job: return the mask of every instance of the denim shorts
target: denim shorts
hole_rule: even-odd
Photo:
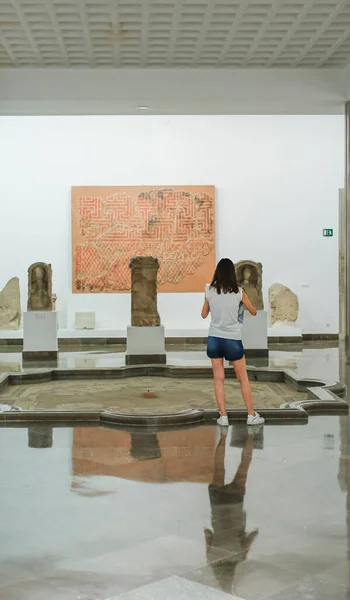
[[[226,339],[212,336],[209,336],[207,346],[207,356],[211,359],[224,359],[230,362],[237,361],[244,357],[244,348],[241,340]]]

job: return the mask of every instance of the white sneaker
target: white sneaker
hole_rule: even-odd
[[[228,417],[226,416],[220,416],[220,417],[217,421],[218,425],[222,427],[227,427],[229,426]]]
[[[264,423],[265,421],[266,420],[262,417],[256,412],[255,411],[254,415],[248,415],[247,421],[247,425],[260,425]]]

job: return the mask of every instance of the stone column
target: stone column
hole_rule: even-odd
[[[136,257],[130,260],[131,278],[131,325],[127,329],[127,340],[126,365],[147,364],[166,364],[164,327],[160,323],[160,319],[157,307],[157,277],[159,266],[158,258],[148,257]]]
[[[157,308],[157,277],[159,266],[158,258],[148,257],[137,257],[130,260],[131,278],[131,326],[160,326],[160,319]]]

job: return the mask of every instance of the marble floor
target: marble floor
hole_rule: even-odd
[[[223,600],[230,598],[249,600],[350,600],[350,450],[349,417],[313,417],[306,426],[268,426],[252,430],[243,425],[233,425],[227,432],[208,426],[166,432],[79,427],[74,429],[33,424],[26,428],[0,428],[0,600]]]

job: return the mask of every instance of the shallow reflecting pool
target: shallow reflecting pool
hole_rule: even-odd
[[[138,429],[131,431],[93,427],[63,428],[34,424],[27,428],[0,428],[0,600],[101,599],[114,598],[130,600],[204,598],[224,600],[230,596],[247,600],[341,599],[350,598],[348,541],[350,465],[348,417],[312,417],[308,426],[276,426],[250,431],[243,425],[233,426],[226,432],[211,426],[161,432]]]

